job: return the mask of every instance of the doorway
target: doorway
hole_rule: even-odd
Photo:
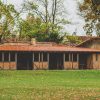
[[[18,53],[17,56],[17,70],[32,70],[33,69],[32,66],[32,53],[22,52],[20,53]]]
[[[79,56],[79,69],[87,69],[91,66],[88,66],[88,57],[91,55],[86,53],[81,53]],[[91,59],[90,58],[90,60],[91,60]]]
[[[64,69],[63,57],[63,53],[50,53],[49,58],[49,69],[52,70],[60,70]]]

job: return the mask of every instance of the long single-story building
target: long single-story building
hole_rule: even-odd
[[[94,37],[96,38],[92,38],[85,41],[75,47],[72,47],[64,45],[58,45],[54,43],[44,42],[36,42],[35,39],[33,39],[29,42],[25,43],[20,42],[6,43],[1,43],[0,46],[0,69],[15,70],[60,70],[83,69],[100,69],[100,38],[98,37]]]

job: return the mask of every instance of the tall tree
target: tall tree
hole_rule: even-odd
[[[4,3],[0,1],[0,38],[6,38],[6,36],[8,36],[13,30],[15,26],[16,21],[18,14],[19,13],[15,10],[14,5],[8,4],[10,5],[4,4]]]
[[[45,33],[52,33],[59,30],[61,27],[62,29],[61,24],[66,24],[68,21],[65,20],[64,17],[65,12],[63,2],[63,0],[34,0],[28,1],[26,0],[23,6],[23,10],[26,11],[27,11],[35,16],[36,16],[40,17],[43,23],[45,23],[46,27],[46,29]]]
[[[20,38],[31,37],[35,35],[33,34],[39,33],[43,33],[44,30],[43,25],[41,22],[41,19],[37,17],[32,16],[34,15],[28,14],[25,20],[21,20],[20,19],[19,24]]]
[[[87,35],[92,35],[93,32],[96,32],[96,35],[99,36],[100,36],[100,0],[83,0],[85,1],[81,4],[80,5],[80,11],[82,12],[82,16],[85,18],[86,26],[85,24],[84,28],[87,32]]]
[[[30,14],[29,14],[25,20],[20,20],[19,23],[20,21],[19,26],[20,36],[19,36],[21,40],[24,39],[29,39],[33,37],[34,37],[38,40],[37,41],[45,42],[43,41],[52,42],[50,41],[54,42],[57,42],[58,43],[62,41],[63,39],[64,38],[60,36],[58,32],[56,33],[57,32],[49,34],[44,34],[46,31],[46,24],[41,21],[41,19]]]

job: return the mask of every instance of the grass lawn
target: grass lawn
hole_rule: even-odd
[[[86,71],[0,71],[0,100],[100,100],[100,71],[92,70],[88,71],[88,70]]]

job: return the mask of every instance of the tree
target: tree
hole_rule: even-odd
[[[34,15],[29,14],[25,20],[20,20],[20,26],[19,24],[20,33],[20,37],[19,35],[20,39],[32,38],[33,37],[37,39],[37,41],[44,42],[44,41],[51,42],[57,42],[57,43],[61,42],[62,38],[63,39],[59,34],[59,33],[44,34],[46,30],[46,25],[43,23],[42,22],[40,18],[36,17],[32,16]]]
[[[41,24],[41,19],[37,18],[36,18],[33,16],[29,14],[25,20],[21,20],[20,19],[19,24],[20,38],[24,37],[28,37],[26,36],[31,37],[36,33],[39,33],[41,26],[40,28]]]
[[[86,24],[84,27],[84,29],[88,32],[85,34],[89,35],[92,35],[92,32],[96,32],[96,35],[99,36],[100,36],[100,0],[83,0],[85,1],[81,4],[80,5],[80,11],[82,12],[82,16],[84,17]]]
[[[35,1],[31,0],[33,1],[25,1],[25,3],[23,5],[23,11],[27,11],[29,13],[33,14],[35,16],[40,18],[42,22],[43,23],[44,23],[46,27],[44,28],[46,29],[45,32],[47,34],[54,33],[58,31],[62,28],[62,25],[60,24],[65,24],[69,21],[66,21],[64,18],[65,11],[64,13],[65,10],[64,9],[63,0],[33,0]]]
[[[81,38],[75,35],[71,35],[73,36],[69,35],[66,36],[65,34],[63,42],[64,44],[68,44],[74,46],[82,42],[82,40],[80,39]]]
[[[10,5],[4,4],[4,3],[0,1],[0,39],[3,38],[3,39],[10,35],[13,30],[15,26],[16,21],[18,14],[19,13],[15,10],[14,5],[8,4]]]

